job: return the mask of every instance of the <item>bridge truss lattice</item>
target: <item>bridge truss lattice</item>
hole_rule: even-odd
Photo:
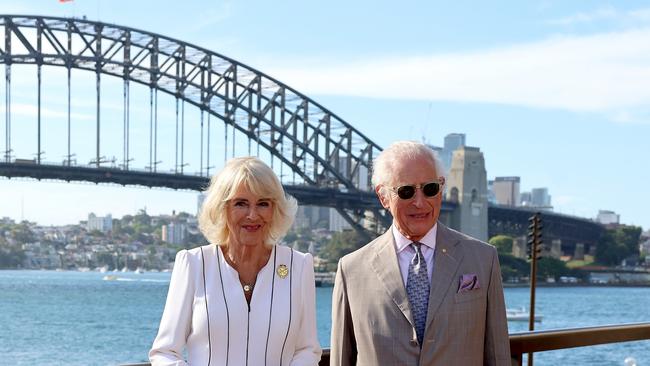
[[[17,64],[35,64],[37,71],[37,145],[35,164],[43,165],[41,98],[42,66],[58,66],[67,70],[67,153],[62,165],[72,167],[75,153],[71,147],[71,69],[87,70],[95,74],[96,96],[95,136],[90,140],[94,142],[94,156],[89,165],[100,170],[112,162],[103,152],[107,142],[102,139],[102,76],[109,75],[122,79],[124,102],[122,150],[119,169],[128,172],[137,170],[133,165],[130,112],[130,98],[131,82],[149,87],[150,116],[149,131],[147,172],[158,175],[159,147],[157,140],[159,125],[157,113],[159,91],[174,97],[176,114],[174,175],[187,175],[185,155],[189,149],[200,148],[199,177],[209,178],[216,143],[210,140],[211,116],[223,125],[226,140],[230,129],[233,154],[235,150],[235,132],[246,137],[250,154],[252,144],[267,151],[272,156],[270,164],[280,161],[280,169],[287,166],[293,175],[299,177],[300,185],[371,195],[370,162],[382,150],[379,146],[338,116],[299,92],[253,68],[207,49],[157,34],[126,27],[87,20],[37,16],[0,15],[0,31],[4,37],[4,43],[0,43],[0,62],[5,65],[5,163],[12,163],[11,67]],[[200,147],[185,145],[185,103],[200,109]],[[332,201],[331,206],[336,208],[348,222],[359,228],[369,208],[342,207]],[[376,221],[385,220],[385,214],[379,208],[371,209]]]

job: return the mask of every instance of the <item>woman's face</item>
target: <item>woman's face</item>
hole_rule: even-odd
[[[227,224],[230,234],[229,240],[231,244],[249,245],[251,246],[263,244],[268,237],[268,235],[273,214],[273,201],[269,198],[261,197],[254,194],[244,186],[240,186],[233,197],[227,204]]]

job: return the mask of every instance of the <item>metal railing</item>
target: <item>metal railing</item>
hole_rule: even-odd
[[[650,340],[650,322],[642,323],[624,324],[554,330],[535,331],[509,334],[512,360],[512,366],[522,366],[523,354],[538,352],[613,343],[635,341]],[[329,349],[324,349],[319,366],[328,366],[330,362],[330,354]],[[150,363],[133,363],[120,366],[150,366]]]
[[[510,335],[510,346],[513,366],[521,366],[522,362],[523,354],[537,352],[614,343],[631,341],[650,340],[650,322],[644,323],[623,324],[580,328],[576,328],[556,330],[547,330],[517,333]]]

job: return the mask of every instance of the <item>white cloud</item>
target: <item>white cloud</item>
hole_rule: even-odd
[[[276,67],[268,66],[264,68],[269,74],[307,94],[325,94],[404,99],[496,103],[542,108],[555,108],[576,111],[608,111],[646,105],[650,99],[650,43],[650,28],[585,36],[558,36],[534,43],[514,45],[509,47],[454,54],[434,54],[429,56],[376,59],[325,65],[301,64],[295,60],[285,60]]]
[[[615,9],[611,7],[606,7],[597,9],[591,12],[582,12],[569,16],[561,18],[549,20],[547,23],[557,25],[561,25],[565,26],[572,25],[580,23],[589,23],[597,21],[614,19],[623,17],[625,13],[621,13]]]
[[[605,21],[615,22],[622,25],[637,23],[645,23],[650,22],[650,8],[644,8],[626,11],[620,11],[610,6],[599,8],[590,12],[582,12],[569,16],[546,21],[547,24],[563,26],[573,26],[582,24],[586,24]]]
[[[611,114],[609,118],[610,120],[621,124],[634,125],[650,125],[650,112],[646,110],[640,109],[638,110],[623,110],[615,111]]]

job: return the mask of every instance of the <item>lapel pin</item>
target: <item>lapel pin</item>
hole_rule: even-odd
[[[276,272],[278,276],[282,279],[283,279],[287,277],[289,273],[289,271],[286,265],[284,264],[280,264],[277,268]]]
[[[446,253],[446,248],[443,248],[442,251],[444,253]]]

